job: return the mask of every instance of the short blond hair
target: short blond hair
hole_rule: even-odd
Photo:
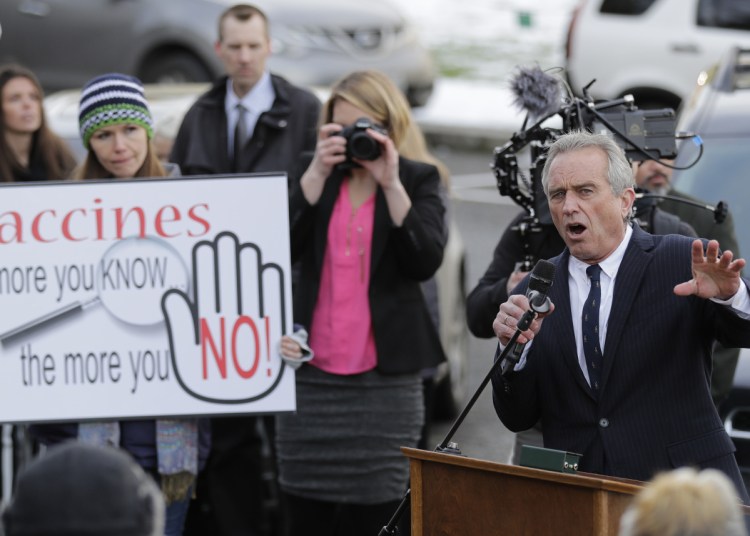
[[[714,469],[706,469],[699,472],[691,468],[684,467],[657,475],[635,498],[621,519],[619,536],[747,536],[740,502],[732,481],[723,473]]]
[[[249,4],[236,4],[223,11],[218,20],[218,41],[222,43],[224,36],[223,27],[226,19],[233,18],[241,22],[244,22],[254,17],[261,18],[267,39],[270,38],[269,31],[269,23],[266,15],[259,7]]]

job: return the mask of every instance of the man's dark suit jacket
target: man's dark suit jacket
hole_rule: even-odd
[[[572,323],[581,321],[571,316],[568,280],[569,250],[552,260],[557,272],[549,295],[556,309],[544,322],[528,353],[525,368],[504,378],[498,374],[493,379],[493,400],[499,418],[512,432],[528,429],[541,417],[545,447],[583,454],[579,470],[648,481],[656,472],[686,465],[721,469],[733,479],[745,503],[748,499],[734,456],[734,446],[724,429],[710,396],[711,347],[715,338],[728,346],[750,347],[750,320],[744,320],[720,305],[697,297],[679,297],[673,294],[673,286],[691,279],[691,239],[676,235],[656,236],[643,232],[636,226],[616,277],[612,307],[607,326],[600,397],[593,395],[579,366]]]
[[[419,282],[430,278],[440,266],[447,237],[444,227],[445,206],[439,192],[440,179],[436,167],[400,157],[399,162],[400,179],[413,204],[401,227],[395,227],[390,217],[383,190],[379,186],[376,191],[369,292],[370,311],[377,354],[377,369],[386,374],[410,373],[437,366],[445,359],[437,331],[430,317]],[[292,261],[300,261],[299,283],[294,295],[294,322],[310,328],[318,294],[330,219],[344,176],[343,172],[335,171],[327,180],[318,203],[312,207],[305,199],[300,188],[296,188],[290,199],[291,239]]]

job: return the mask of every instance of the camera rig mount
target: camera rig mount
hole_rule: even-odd
[[[610,135],[623,150],[627,158],[634,161],[669,159],[677,156],[676,139],[693,138],[699,146],[699,152],[694,162],[680,169],[692,167],[702,156],[703,146],[700,138],[690,133],[676,134],[676,117],[673,109],[639,110],[631,94],[617,99],[595,102],[588,91],[594,80],[582,89],[583,98],[573,95],[567,85],[537,67],[532,69],[521,68],[511,85],[517,96],[516,103],[528,112],[522,126],[504,145],[495,148],[491,165],[500,195],[509,197],[526,211],[527,215],[513,229],[521,235],[526,253],[519,269],[529,271],[536,261],[530,247],[530,237],[552,223],[548,205],[541,181],[549,147],[563,134],[576,130],[582,130]],[[716,206],[696,205],[713,211],[716,222],[723,221],[727,210],[725,202]],[[520,170],[517,155],[528,148],[530,161],[527,174]],[[637,199],[648,198],[651,202],[669,197],[639,192]],[[557,115],[562,122],[561,128],[547,126]],[[560,95],[560,86],[567,88],[567,96]],[[530,127],[526,126],[533,116],[536,120]],[[675,197],[680,202],[687,201]]]
[[[562,99],[559,108],[543,116],[531,126],[526,128],[527,117],[521,130],[513,134],[508,142],[495,149],[492,166],[500,195],[510,197],[519,205],[524,208],[532,219],[539,219],[541,223],[550,223],[545,221],[548,211],[541,187],[541,173],[545,163],[548,148],[560,135],[575,130],[584,130],[610,134],[623,149],[627,157],[633,160],[672,158],[676,156],[675,115],[673,109],[640,110],[636,107],[632,95],[613,100],[595,103],[588,93],[590,84],[583,89],[584,97],[569,96]],[[525,176],[519,169],[516,155],[528,146],[530,150],[531,162],[529,169],[530,177]],[[562,118],[562,128],[546,127],[542,125],[555,116]]]

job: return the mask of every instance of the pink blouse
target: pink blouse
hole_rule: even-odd
[[[352,207],[349,195],[348,180],[344,180],[332,212],[328,227],[327,244],[323,262],[320,286],[316,305],[314,309],[309,343],[316,356],[309,364],[334,374],[349,375],[361,373],[374,369],[377,361],[368,296],[375,196],[371,196],[357,210]]]

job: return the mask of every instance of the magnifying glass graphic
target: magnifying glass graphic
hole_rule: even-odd
[[[184,261],[175,248],[165,240],[151,236],[141,237],[135,236],[119,240],[107,249],[96,266],[95,284],[96,294],[86,300],[79,300],[41,316],[0,335],[0,343],[4,344],[31,331],[80,313],[89,308],[100,304],[115,318],[129,325],[140,326],[155,325],[164,321],[161,305],[161,297],[168,289],[179,289],[188,292],[190,279],[189,271]]]

